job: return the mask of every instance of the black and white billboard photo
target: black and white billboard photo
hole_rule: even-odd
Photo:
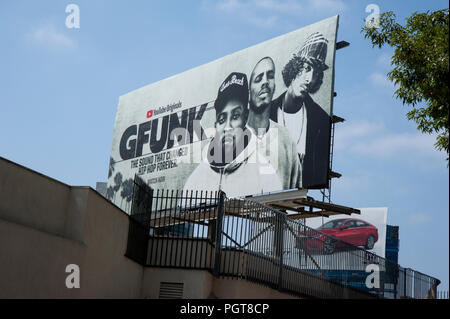
[[[336,0],[291,0],[103,1],[5,0],[0,2],[0,32],[5,44],[0,61],[2,96],[0,175],[0,299],[146,299],[145,307],[170,318],[275,317],[284,310],[304,309],[308,299],[448,299],[448,216],[449,206],[448,159],[448,1],[382,1],[376,3]]]
[[[281,36],[131,92],[120,97],[114,128],[107,196],[119,206],[126,209],[134,176],[138,175],[154,189],[173,189],[184,190],[223,191],[229,196],[243,196],[284,190],[304,188],[309,189],[326,187],[328,176],[334,69],[334,57],[338,20],[336,16]]]

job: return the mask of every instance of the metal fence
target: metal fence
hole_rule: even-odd
[[[446,291],[437,291],[437,299],[450,299],[449,295],[449,291],[448,290]]]
[[[293,220],[285,213],[246,199],[227,198],[223,192],[215,192],[152,190],[136,178],[133,204],[130,219],[130,231],[127,255],[147,266],[210,270],[214,275],[250,280],[283,291],[303,296],[323,298],[362,298],[371,296],[389,298],[436,298],[436,290],[439,280],[410,269],[405,269],[379,256],[324,234],[306,226],[299,220]]]

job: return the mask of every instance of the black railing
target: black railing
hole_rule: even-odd
[[[449,291],[448,290],[446,291],[437,291],[437,299],[450,299]]]
[[[285,213],[246,199],[227,198],[223,192],[215,192],[152,190],[136,178],[134,198],[138,202],[132,206],[129,241],[126,255],[147,266],[210,270],[215,276],[221,276],[241,278],[263,284],[276,289],[303,296],[323,298],[361,298],[368,297],[401,298],[435,298],[438,280],[410,269],[405,269],[361,248],[356,247],[306,226],[298,220],[293,220]]]
[[[146,264],[148,249],[148,237],[150,229],[150,222],[153,197],[153,190],[140,178],[136,175],[134,180],[133,189],[132,203],[130,215],[129,232],[127,246],[126,256],[142,264]]]

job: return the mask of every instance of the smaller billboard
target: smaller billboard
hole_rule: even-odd
[[[385,258],[386,235],[387,219],[387,208],[384,207],[380,208],[360,208],[361,215],[335,215],[328,218],[316,217],[318,218],[310,218],[306,220],[306,226],[313,228],[328,235],[336,238],[356,246],[363,247],[367,250],[381,257]]]

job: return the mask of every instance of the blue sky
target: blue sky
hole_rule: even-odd
[[[71,185],[88,185],[94,187],[97,181],[106,181],[114,121],[119,96],[135,89],[334,15],[340,14],[338,39],[350,42],[351,46],[336,53],[336,65],[334,113],[347,120],[336,127],[333,169],[344,175],[332,183],[332,202],[353,207],[388,207],[388,223],[400,226],[400,264],[439,278],[442,282],[440,289],[449,290],[449,175],[445,155],[434,150],[434,136],[419,134],[414,123],[407,120],[405,115],[409,108],[393,98],[394,86],[385,78],[390,66],[391,49],[374,49],[360,32],[366,16],[365,7],[373,2],[383,11],[393,10],[401,21],[413,12],[448,8],[448,1],[366,1],[298,0],[156,1],[54,1],[1,1],[0,5],[0,36],[2,45],[0,64],[0,89],[2,101],[0,109],[0,155],[11,160]],[[65,8],[72,2],[80,7],[80,29],[67,29]]]

